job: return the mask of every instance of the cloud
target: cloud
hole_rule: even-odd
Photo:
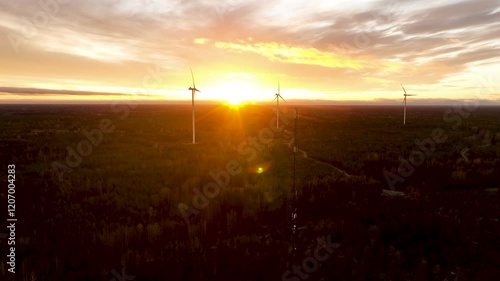
[[[391,63],[379,62],[373,62],[368,59],[364,59],[349,57],[340,51],[332,52],[321,51],[315,48],[309,47],[290,46],[273,42],[246,43],[216,42],[215,47],[239,53],[246,52],[256,53],[267,58],[272,61],[276,61],[285,63],[314,65],[332,68],[343,68],[359,70],[372,68],[383,65],[390,67]]]
[[[256,81],[275,75],[290,80],[289,84],[313,91],[329,91],[333,87],[339,91],[376,91],[397,88],[399,83],[437,86],[451,77],[459,77],[473,68],[499,65],[500,43],[500,13],[497,0],[459,1],[440,0],[424,4],[418,1],[360,0],[319,1],[287,0],[252,1],[242,0],[213,1],[205,0],[182,1],[136,0],[75,0],[67,1],[51,12],[39,5],[50,0],[0,0],[0,34],[11,34],[23,39],[16,55],[8,39],[0,41],[0,56],[3,66],[0,70],[3,86],[33,87],[48,81],[77,89],[79,84],[102,85],[108,87],[139,87],[149,65],[160,65],[169,74],[160,87],[171,88],[190,79],[185,74],[189,66],[196,68],[201,84],[204,76],[225,78],[221,73],[248,73],[254,76]],[[33,17],[42,12],[50,15],[50,21],[42,25]],[[34,33],[26,35],[31,28]]]
[[[205,38],[197,38],[193,40],[194,43],[200,45],[205,45],[209,40]]]
[[[465,28],[469,30],[474,29],[481,29],[493,25],[497,25],[500,12],[491,12],[498,7],[498,1],[494,0],[480,0],[476,1],[462,1],[439,6],[426,9],[424,13],[421,12],[412,14],[408,19],[409,23],[405,25],[402,29],[406,34],[426,34],[442,32],[450,33],[452,31],[461,31]]]
[[[42,89],[34,88],[27,88],[5,87],[0,87],[0,94],[7,94],[26,95],[30,96],[37,95],[64,95],[87,96],[92,96],[96,95],[101,96],[127,96],[130,94],[120,93],[93,92],[85,91],[63,90]],[[137,95],[149,96],[151,95],[145,94],[137,93],[133,95]]]

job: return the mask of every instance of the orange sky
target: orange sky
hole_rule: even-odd
[[[188,89],[191,85],[190,66],[194,71],[199,100],[273,100],[279,79],[285,99],[316,99],[338,101],[370,101],[400,104],[402,97],[401,83],[412,94],[418,95],[414,100],[431,102],[436,99],[469,100],[473,99],[500,104],[500,10],[497,0],[459,1],[358,1],[315,1],[281,0],[253,1],[231,0],[226,1],[92,0],[0,0],[0,32],[5,40],[0,40],[0,103],[54,101],[82,101],[128,99],[155,100],[188,100],[191,96]],[[88,91],[114,94],[93,94]]]

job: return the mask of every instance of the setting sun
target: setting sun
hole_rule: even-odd
[[[228,81],[219,83],[210,91],[209,96],[214,99],[224,101],[233,106],[239,106],[242,102],[260,100],[266,98],[262,95],[262,91],[260,91],[250,84],[243,81],[235,81],[227,82]]]
[[[243,100],[239,98],[230,98],[226,101],[233,106],[238,106],[245,100]]]

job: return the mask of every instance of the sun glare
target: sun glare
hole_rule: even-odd
[[[231,96],[226,99],[229,104],[233,106],[239,106],[243,101],[244,103],[244,99],[240,97],[236,96]]]
[[[254,101],[259,99],[259,91],[254,88],[251,84],[241,81],[232,81],[218,84],[219,85],[214,86],[212,95],[211,96],[215,99],[219,100],[224,101],[228,104],[236,107],[241,105],[242,103],[250,101]]]

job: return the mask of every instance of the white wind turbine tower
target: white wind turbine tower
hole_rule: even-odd
[[[195,118],[194,105],[194,101],[195,93],[196,91],[200,92],[195,86],[194,76],[191,67],[190,69],[192,77],[193,86],[188,89],[191,90],[192,94],[192,124],[193,140],[193,144],[195,144]]]
[[[408,94],[407,94],[405,89],[402,84],[401,86],[404,91],[404,97],[403,101],[404,109],[404,126],[406,123],[406,102],[407,96],[414,96],[416,95]]]
[[[281,96],[280,91],[280,84],[278,80],[278,93],[275,94],[276,98],[272,100],[274,101],[275,99],[277,103],[277,112],[276,110],[277,116],[277,128],[279,128],[279,102],[280,98],[284,101],[286,102],[286,100]]]

